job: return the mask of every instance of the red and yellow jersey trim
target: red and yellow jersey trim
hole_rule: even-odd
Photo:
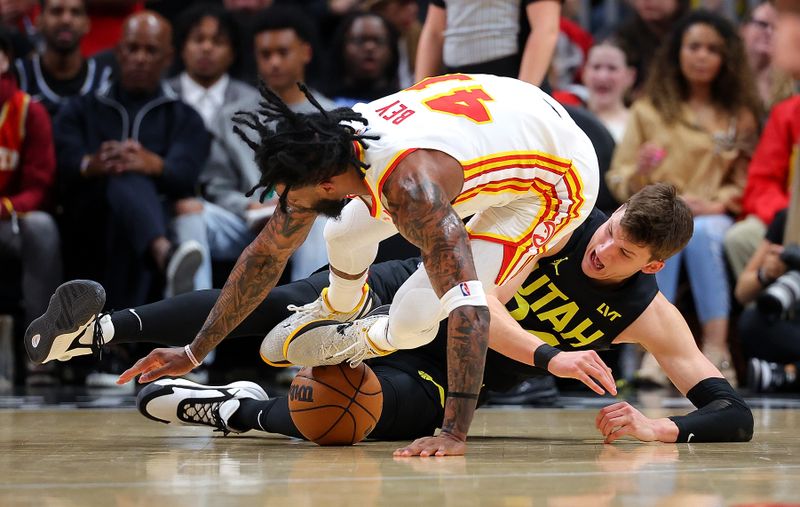
[[[544,152],[535,150],[530,151],[519,151],[501,152],[470,160],[460,161],[464,171],[465,182],[485,174],[499,170],[519,168],[534,168],[550,170],[561,175],[572,167],[573,161]]]
[[[15,129],[14,136],[15,143],[20,143],[25,137],[26,133],[25,126],[31,97],[26,93],[21,91],[17,91],[5,102],[0,110],[0,126],[5,126],[6,122],[10,122],[10,128]]]
[[[418,149],[411,148],[400,151],[395,154],[385,168],[377,174],[376,184],[373,189],[369,179],[365,180],[370,192],[372,202],[370,206],[370,215],[378,218],[383,210],[383,206],[381,202],[381,197],[383,194],[383,188],[387,180],[403,159]]]
[[[479,232],[468,229],[469,237],[502,244],[504,248],[504,258],[496,283],[501,284],[517,270],[521,261],[534,245],[534,232],[539,225],[548,221],[555,223],[558,215],[562,215],[550,237],[555,237],[572,221],[580,215],[580,211],[586,201],[583,192],[584,185],[578,172],[570,160],[540,152],[511,152],[497,154],[462,163],[465,169],[465,182],[484,174],[511,168],[532,168],[544,170],[559,175],[564,183],[567,191],[566,197],[559,196],[556,185],[534,175],[530,178],[510,178],[481,184],[467,190],[457,197],[453,204],[462,203],[478,195],[492,193],[535,194],[543,201],[538,213],[527,229],[515,238],[487,232]],[[549,245],[545,243],[536,247],[536,254],[546,251]],[[565,197],[569,204],[565,214],[560,210]]]

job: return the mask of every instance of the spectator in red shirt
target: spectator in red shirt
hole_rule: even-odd
[[[44,107],[18,88],[10,70],[12,54],[8,40],[3,33],[0,37],[0,102],[3,112],[0,119],[0,257],[4,272],[8,267],[8,258],[17,259],[21,265],[23,307],[26,323],[46,309],[50,294],[62,279],[59,237],[57,229],[51,216],[43,211],[55,179],[55,158],[50,119]]]
[[[729,231],[725,241],[726,252],[737,276],[741,273],[747,261],[755,251],[766,231],[766,224],[771,223],[776,212],[789,204],[789,176],[797,173],[798,167],[794,166],[800,156],[800,97],[796,96],[776,105],[773,109],[749,168],[743,203],[743,214],[750,217],[736,225],[737,229]],[[774,4],[779,12],[775,27],[773,60],[776,67],[787,73],[796,80],[800,80],[800,0],[779,0]]]
[[[741,274],[746,264],[764,237],[767,225],[771,223],[778,211],[787,207],[789,202],[789,175],[798,168],[792,167],[795,163],[792,155],[800,138],[800,94],[774,105],[749,165],[746,185],[744,190],[742,215],[745,219],[733,225],[725,235],[725,250],[732,269],[737,277]]]
[[[143,2],[138,0],[88,0],[87,4],[91,27],[90,31],[81,42],[81,51],[87,57],[95,55],[99,52],[113,48],[121,38],[123,21],[131,14],[143,9]]]

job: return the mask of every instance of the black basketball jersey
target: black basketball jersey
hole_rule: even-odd
[[[549,344],[565,351],[582,350],[607,350],[614,339],[645,311],[658,292],[655,276],[638,272],[619,286],[611,287],[596,284],[584,274],[580,264],[594,232],[608,220],[604,213],[595,209],[586,220],[573,234],[563,249],[551,258],[542,259],[505,307],[520,326]],[[508,390],[525,378],[545,373],[540,369],[525,365],[490,350],[487,354],[484,382],[486,388],[497,391]]]
[[[523,328],[548,343],[562,350],[606,350],[616,337],[645,311],[658,292],[655,276],[638,272],[621,285],[613,287],[597,285],[582,272],[581,262],[587,246],[593,234],[608,219],[604,213],[595,209],[583,224],[576,229],[563,249],[551,258],[542,259],[505,307]],[[484,372],[484,387],[490,390],[501,391],[509,389],[524,379],[545,373],[540,369],[526,365],[489,349]],[[436,339],[426,346],[386,356],[385,361],[396,362],[400,368],[441,368],[444,375],[446,360],[446,325],[442,325]]]
[[[605,214],[595,209],[581,226],[577,229],[563,249],[553,257],[541,260],[506,306],[507,310],[522,327],[547,343],[563,350],[603,350],[648,307],[658,292],[655,276],[638,272],[619,286],[611,287],[596,284],[584,274],[581,265],[588,244],[595,232],[607,219]]]

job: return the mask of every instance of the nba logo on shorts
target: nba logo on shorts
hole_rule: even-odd
[[[459,284],[462,294],[462,295],[466,297],[471,295],[469,288],[466,282],[463,282]]]

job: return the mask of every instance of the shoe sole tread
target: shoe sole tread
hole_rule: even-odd
[[[50,300],[48,307],[44,314],[33,321],[27,328],[24,339],[24,343],[30,359],[37,365],[57,358],[50,356],[57,337],[66,334],[71,334],[88,325],[95,316],[101,312],[105,303],[105,292],[101,285],[89,280],[76,280],[62,284],[57,288]],[[35,348],[33,345],[33,338],[39,334],[39,342]]]

